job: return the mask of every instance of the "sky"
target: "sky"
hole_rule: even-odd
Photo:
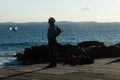
[[[82,22],[87,21],[87,22],[91,21],[102,22],[120,22],[120,0],[0,0],[0,22],[44,22],[48,21],[49,16],[50,17],[54,17],[56,20],[57,21],[65,21]]]

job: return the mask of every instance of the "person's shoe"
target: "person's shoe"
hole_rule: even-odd
[[[44,68],[52,68],[57,66],[53,64],[50,64]]]

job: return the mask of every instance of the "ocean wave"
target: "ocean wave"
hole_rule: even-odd
[[[21,65],[22,64],[18,61],[17,60],[15,57],[0,57],[0,68],[12,67],[16,67]]]
[[[25,46],[23,45],[27,46],[38,45],[38,43],[36,42],[10,42],[8,43],[1,43],[0,46]]]
[[[8,43],[4,43],[0,44],[0,57],[10,57],[16,55],[14,54],[21,52],[19,53],[24,52],[25,47],[26,48],[30,48],[32,46],[39,45],[37,46],[42,45],[37,42],[10,42]],[[45,44],[44,42],[43,44]]]

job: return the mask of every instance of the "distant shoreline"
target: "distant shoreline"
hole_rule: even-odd
[[[69,25],[77,25],[75,24],[82,25],[87,25],[85,24],[93,25],[97,24],[106,25],[120,25],[120,22],[97,22],[91,21],[90,22],[88,21],[83,22],[85,21],[82,22],[78,22],[66,21],[57,21],[56,24],[60,24]],[[0,22],[0,25],[20,25],[18,24],[27,25],[42,25],[40,24],[44,25],[47,25],[49,23],[47,22]]]

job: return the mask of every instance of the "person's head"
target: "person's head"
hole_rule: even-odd
[[[55,19],[52,17],[51,16],[48,20],[49,25],[50,24],[54,24],[55,23]]]

